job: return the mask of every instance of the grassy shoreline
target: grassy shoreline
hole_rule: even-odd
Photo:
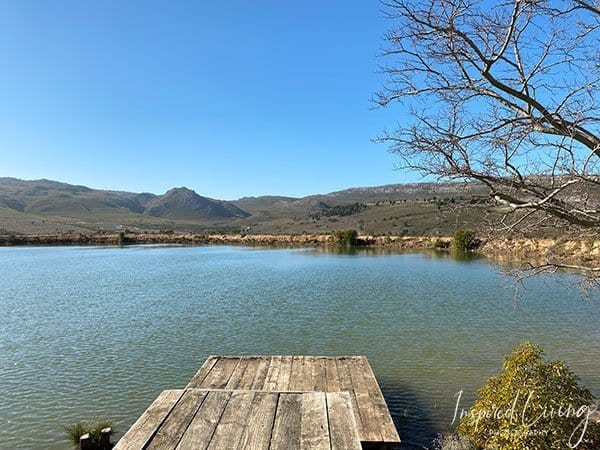
[[[44,246],[67,245],[111,245],[162,244],[204,245],[239,245],[285,247],[335,247],[334,237],[326,234],[212,234],[178,233],[155,233],[70,233],[27,235],[0,235],[0,246]],[[514,260],[531,260],[539,264],[558,262],[589,266],[600,265],[600,239],[565,240],[545,238],[500,238],[492,240],[483,240],[476,252],[486,256],[505,261]],[[357,245],[364,247],[378,247],[402,250],[428,250],[449,247],[452,241],[452,237],[400,236],[363,236],[358,236]]]

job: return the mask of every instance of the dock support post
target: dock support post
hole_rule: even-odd
[[[100,435],[98,444],[100,449],[107,449],[111,448],[110,439],[110,437],[112,433],[112,429],[109,427],[102,429]]]
[[[82,435],[79,440],[80,448],[82,450],[93,450],[93,445],[91,437],[89,433],[85,433],[87,434]]]

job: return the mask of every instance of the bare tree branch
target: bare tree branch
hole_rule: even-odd
[[[437,178],[475,180],[488,187],[491,199],[510,213],[504,215],[497,229],[511,232],[549,226],[575,228],[583,236],[598,237],[600,233],[600,8],[595,0],[514,0],[503,2],[468,0],[383,0],[385,14],[391,24],[382,58],[386,62],[380,69],[387,77],[383,87],[372,100],[382,108],[399,102],[411,108],[411,117],[393,132],[383,134],[379,139],[400,157],[403,166]]]

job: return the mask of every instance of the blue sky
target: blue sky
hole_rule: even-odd
[[[231,1],[227,2],[111,1],[10,1],[0,4],[0,156],[0,175],[29,179],[45,178],[102,188],[160,193],[172,187],[185,185],[204,195],[228,200],[248,195],[278,194],[299,196],[351,187],[417,181],[419,176],[394,171],[395,158],[382,145],[370,142],[381,130],[403,120],[401,109],[373,110],[369,98],[384,80],[377,72],[377,55],[386,26],[377,1]]]

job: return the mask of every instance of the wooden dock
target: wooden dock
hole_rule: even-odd
[[[184,389],[163,391],[116,445],[115,450],[132,449],[357,449],[362,447],[393,446],[401,442],[378,384],[365,356],[326,357],[322,356],[210,356]]]

